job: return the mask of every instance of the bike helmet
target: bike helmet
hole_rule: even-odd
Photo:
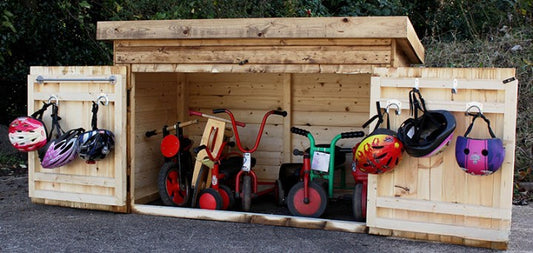
[[[452,139],[456,124],[455,118],[449,111],[443,110],[435,110],[427,111],[424,100],[417,89],[413,89],[410,93],[410,107],[411,113],[414,113],[414,118],[410,118],[403,122],[398,131],[398,138],[403,142],[406,152],[413,157],[430,157],[440,152],[449,144]],[[424,113],[418,117],[418,109]]]
[[[501,139],[496,138],[490,126],[490,121],[481,113],[479,113],[474,115],[472,122],[463,136],[459,136],[457,137],[455,154],[458,165],[466,172],[473,175],[489,175],[497,171],[501,166],[505,157],[505,150]],[[492,138],[486,139],[476,139],[467,137],[473,127],[474,121],[478,118],[482,118],[487,124],[489,132]]]
[[[86,161],[86,163],[92,164],[99,160],[104,159],[111,151],[114,147],[115,143],[115,138],[113,132],[103,129],[97,129],[97,121],[98,103],[93,102],[92,113],[92,131],[85,132],[78,137],[78,145],[77,150],[80,158]]]
[[[42,120],[43,112],[52,104],[48,103],[44,103],[43,107],[30,116],[28,117],[19,117],[12,121],[9,126],[8,133],[9,139],[11,143],[17,150],[27,152],[36,150],[42,147],[47,143],[48,139],[46,126]]]
[[[57,107],[54,103],[53,107],[52,120],[52,129],[50,133],[51,135],[55,128],[57,132],[57,138],[48,142],[44,147],[38,150],[39,157],[43,168],[56,168],[65,165],[73,160],[77,155],[77,137],[85,130],[82,128],[74,129],[70,130],[65,133],[61,128],[58,122],[59,118],[57,115]]]
[[[357,169],[365,173],[376,174],[384,173],[392,170],[398,164],[401,159],[403,151],[403,145],[397,137],[395,132],[390,129],[389,115],[386,111],[387,119],[387,128],[378,128],[383,121],[379,100],[377,103],[378,113],[363,125],[363,129],[369,124],[376,119],[378,119],[375,129],[359,143],[353,148],[353,163],[352,174]]]

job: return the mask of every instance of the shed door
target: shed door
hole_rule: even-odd
[[[378,68],[371,82],[371,115],[376,111],[374,100],[380,100],[382,108],[394,100],[401,101],[401,115],[394,115],[395,105],[389,108],[392,129],[397,129],[409,116],[408,92],[417,85],[429,110],[445,109],[451,111],[455,117],[457,124],[452,141],[441,153],[428,158],[412,158],[404,151],[402,162],[392,172],[369,177],[367,224],[373,234],[393,234],[406,237],[425,238],[442,241],[451,240],[475,240],[503,242],[508,240],[511,215],[514,159],[517,94],[518,82],[513,79],[515,73],[514,69],[452,69],[430,68],[400,68],[396,69]],[[504,163],[500,169],[492,175],[476,176],[465,173],[457,164],[455,157],[455,146],[456,136],[464,134],[473,117],[465,116],[466,109],[475,102],[481,106],[483,113],[490,119],[492,128],[497,137],[503,140],[506,151]],[[486,124],[478,119],[469,136],[475,138],[490,138]]]
[[[59,122],[62,129],[66,131],[80,127],[91,131],[92,101],[108,101],[107,105],[99,104],[97,123],[97,128],[111,130],[115,136],[115,148],[105,159],[98,161],[94,164],[88,164],[79,158],[64,166],[53,169],[42,168],[37,152],[30,152],[29,157],[29,194],[33,202],[81,208],[126,212],[127,208],[126,198],[127,192],[126,161],[126,77],[127,71],[126,67],[116,66],[102,66],[92,67],[32,67],[28,79],[28,113],[31,114],[41,108],[43,102],[57,100],[59,109],[58,114],[61,119]],[[50,132],[51,126],[51,107],[45,114],[43,119]]]

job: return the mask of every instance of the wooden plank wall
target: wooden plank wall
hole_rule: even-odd
[[[510,225],[514,159],[517,83],[502,84],[502,80],[514,76],[514,69],[421,69],[401,68],[396,70],[384,71],[381,78],[373,78],[372,98],[382,100],[382,105],[389,99],[398,99],[402,101],[402,115],[390,117],[392,126],[398,127],[408,116],[408,91],[414,87],[416,78],[419,78],[420,90],[430,110],[447,109],[453,112],[457,122],[453,140],[450,145],[441,153],[429,158],[413,158],[404,153],[404,159],[393,172],[369,177],[368,225],[371,233],[438,241],[476,246],[499,248],[505,247],[508,240]],[[455,137],[463,134],[473,118],[465,116],[466,104],[473,101],[484,104],[484,113],[491,121],[491,125],[496,135],[503,140],[506,150],[506,157],[502,168],[492,175],[486,176],[473,176],[465,173],[458,166],[455,160]],[[469,137],[486,138],[490,137],[485,123],[478,120]],[[455,95],[450,91],[456,78],[458,90]]]
[[[160,144],[163,137],[160,135],[153,136],[149,138],[145,137],[145,132],[156,129],[160,130],[165,125],[173,125],[184,116],[178,114],[178,105],[180,102],[178,94],[181,87],[177,77],[181,74],[173,73],[142,73],[138,74],[134,74],[133,88],[131,92],[133,117],[133,122],[132,131],[134,134],[134,138],[132,166],[132,178],[134,193],[133,197],[137,203],[140,203],[153,200],[158,198],[157,180],[160,168],[164,162],[163,157],[160,151]]]
[[[301,158],[292,156],[293,148],[304,149],[310,144],[307,139],[289,132],[291,125],[310,130],[315,136],[317,143],[329,143],[334,136],[342,132],[360,130],[360,126],[368,119],[370,74],[349,75],[329,74],[240,74],[222,73],[218,74],[204,73],[179,74],[173,73],[137,73],[135,77],[135,120],[134,180],[135,198],[138,202],[143,198],[154,195],[157,191],[157,174],[162,162],[162,157],[159,151],[160,135],[145,139],[144,134],[147,130],[171,124],[179,118],[190,119],[199,119],[200,123],[186,128],[185,132],[197,144],[200,140],[206,119],[187,115],[187,109],[198,110],[212,115],[212,109],[221,108],[229,108],[234,114],[236,119],[247,124],[245,128],[239,128],[239,133],[244,147],[253,147],[264,114],[269,110],[279,109],[288,111],[289,115],[286,119],[276,115],[269,116],[258,150],[253,154],[257,161],[256,172],[261,180],[272,181],[278,178],[279,166],[285,162],[300,162]],[[340,140],[339,145],[345,147],[353,147],[357,139]],[[347,155],[346,167],[350,167],[351,155]],[[189,95],[178,99],[182,91]],[[228,118],[224,113],[216,116]],[[184,97],[189,102],[180,102]]]
[[[43,102],[48,101],[52,95],[57,96],[59,100],[59,108],[60,124],[63,130],[67,131],[71,129],[82,127],[87,130],[91,130],[92,106],[92,101],[96,101],[99,96],[106,95],[109,99],[109,105],[99,105],[98,118],[98,128],[114,131],[116,144],[115,149],[104,159],[93,164],[86,164],[82,159],[76,159],[67,165],[53,169],[45,169],[40,166],[40,161],[36,152],[29,153],[29,194],[33,202],[64,206],[126,212],[126,198],[125,157],[121,154],[125,154],[126,135],[122,115],[125,109],[125,96],[122,89],[125,85],[126,68],[114,67],[31,67],[31,73],[28,77],[28,109],[29,115],[41,108]],[[95,76],[99,78],[107,78],[111,75],[116,75],[117,83],[82,81],[52,81],[39,84],[34,79],[39,75],[48,78],[60,79],[69,78],[90,78]],[[51,107],[45,114],[43,120],[51,131]]]
[[[294,148],[304,149],[308,147],[309,143],[307,139],[289,132],[291,126],[307,129],[313,133],[318,143],[329,143],[333,137],[341,132],[359,130],[361,125],[368,119],[370,74],[350,75],[328,74],[232,74],[224,73],[216,74],[186,74],[189,104],[191,109],[209,113],[215,108],[229,108],[235,115],[236,119],[245,122],[247,126],[238,130],[244,146],[253,147],[259,126],[265,111],[276,109],[286,110],[290,115],[285,119],[276,115],[270,116],[258,150],[254,155],[257,160],[256,171],[260,179],[271,181],[277,179],[280,165],[285,162],[301,162],[301,157],[293,157],[291,153]],[[198,139],[202,132],[203,123],[192,128],[191,136]],[[338,143],[344,147],[352,147],[357,140],[343,140]]]

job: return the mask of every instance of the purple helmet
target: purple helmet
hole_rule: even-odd
[[[75,159],[77,155],[78,151],[77,147],[78,145],[78,136],[85,131],[83,128],[79,128],[70,130],[64,133],[57,138],[47,143],[48,144],[39,150],[39,157],[41,161],[41,166],[44,168],[56,168],[65,165]]]
[[[479,113],[473,116],[474,117],[464,136],[457,137],[456,146],[456,159],[459,166],[466,172],[473,175],[489,175],[497,171],[502,165],[505,155],[505,150],[501,139],[496,138],[490,126],[490,122],[483,114]],[[475,120],[479,117],[483,118],[487,124],[491,138],[487,139],[477,139],[466,137],[470,132]]]

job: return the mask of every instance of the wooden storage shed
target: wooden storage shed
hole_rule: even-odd
[[[371,233],[498,248],[506,247],[510,229],[517,90],[517,81],[502,82],[514,76],[514,69],[459,69],[413,68],[412,64],[423,64],[424,49],[407,17],[331,17],[327,18],[289,18],[97,22],[97,40],[112,40],[114,48],[114,67],[32,67],[28,79],[28,111],[33,112],[41,103],[53,97],[58,99],[63,128],[90,127],[90,102],[102,96],[108,97],[109,105],[100,107],[99,127],[114,131],[118,144],[109,158],[93,165],[77,161],[57,169],[42,169],[36,154],[29,154],[29,178],[30,196],[34,202],[82,208],[215,220],[220,220],[362,232],[368,228]],[[277,178],[280,164],[300,161],[290,153],[295,148],[305,149],[308,140],[290,133],[291,126],[310,130],[320,142],[329,143],[332,137],[342,132],[360,130],[362,125],[375,111],[375,101],[380,99],[382,107],[393,101],[400,101],[402,111],[399,117],[391,117],[394,128],[408,117],[408,91],[416,85],[423,93],[430,109],[444,109],[453,111],[458,123],[455,135],[463,134],[470,119],[464,116],[464,110],[476,101],[490,119],[497,136],[504,140],[507,153],[504,165],[496,174],[484,177],[467,175],[455,164],[453,143],[442,154],[429,158],[412,158],[405,155],[400,167],[389,173],[369,177],[367,224],[346,220],[304,218],[253,212],[219,211],[169,207],[153,204],[158,199],[157,176],[163,160],[159,150],[160,137],[145,138],[144,132],[191,118],[187,112],[191,109],[207,113],[216,108],[228,108],[247,125],[241,132],[241,138],[247,146],[252,146],[263,112],[274,109],[287,110],[288,117],[269,119],[259,150],[254,155],[257,160],[256,171],[260,179],[273,181]],[[198,144],[206,121],[184,130]],[[347,139],[338,143],[344,147],[352,147],[359,140]],[[347,155],[346,172],[350,180],[351,157]]]

